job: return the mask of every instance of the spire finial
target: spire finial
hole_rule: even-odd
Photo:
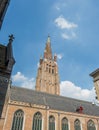
[[[48,33],[48,36],[47,43],[50,43],[50,37]]]
[[[13,41],[15,38],[12,33],[10,36],[9,34],[9,42],[13,42]]]

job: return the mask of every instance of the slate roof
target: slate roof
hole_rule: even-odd
[[[49,106],[50,109],[63,111],[68,112],[78,113],[76,111],[77,107],[82,106],[83,108],[83,113],[87,115],[98,116],[99,116],[99,106],[96,105],[91,102],[84,101],[71,98],[55,95],[49,94],[43,92],[39,92],[34,90],[24,88],[16,87],[11,87],[11,92],[10,99],[14,101],[18,101],[30,103],[40,105],[45,105]]]

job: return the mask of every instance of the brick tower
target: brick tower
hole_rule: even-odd
[[[53,58],[52,56],[52,54],[51,45],[50,38],[49,35],[46,43],[46,46],[44,51],[44,55],[43,58],[40,58],[38,70],[36,81],[36,90],[39,91],[48,93],[53,94],[60,95],[60,87],[59,82],[60,84],[59,79],[58,70],[57,61],[57,57],[55,54]]]
[[[92,77],[93,77],[94,86],[96,91],[96,96],[97,94],[96,98],[99,102],[99,68],[97,69],[89,75]]]
[[[7,8],[9,4],[10,0],[0,0],[0,28],[1,28],[4,17],[7,10]]]
[[[13,55],[12,48],[12,43],[14,38],[13,35],[10,35],[9,37],[9,41],[7,45],[8,46],[5,46],[1,44],[0,45],[0,120],[4,119],[5,118],[5,114],[7,105],[8,97],[9,99],[8,94],[8,90],[10,82],[10,78],[13,66],[15,62]]]

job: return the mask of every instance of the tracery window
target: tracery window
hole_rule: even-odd
[[[32,130],[42,130],[42,116],[40,112],[39,112],[35,113],[35,114],[33,118],[33,123]]]
[[[81,125],[79,120],[77,118],[74,123],[74,126],[75,130],[81,130]]]
[[[67,118],[63,118],[62,121],[62,125],[61,123],[62,127],[62,130],[69,130],[68,126],[68,122]]]
[[[49,119],[49,130],[55,130],[55,120],[54,116],[50,116]]]
[[[17,110],[14,114],[12,126],[11,130],[22,130],[23,125],[24,113],[22,110]]]
[[[87,130],[96,130],[94,122],[91,120],[89,120],[87,124]]]

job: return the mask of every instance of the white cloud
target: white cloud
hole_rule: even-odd
[[[56,21],[54,21],[57,26],[61,29],[71,29],[79,27],[78,26],[78,25],[72,22],[70,22],[63,17],[64,16],[59,16],[59,17],[54,20]]]
[[[68,39],[66,40],[72,39],[77,37],[76,34],[77,33],[71,32],[69,33],[71,34],[63,33],[61,35],[63,39]]]
[[[56,5],[55,7],[57,11],[58,10],[59,12],[60,8],[60,7]]]
[[[72,39],[77,38],[76,32],[75,31],[77,30],[75,30],[78,26],[78,25],[74,23],[69,21],[62,16],[60,16],[54,20],[55,25],[58,27],[62,38],[67,40],[71,40]]]
[[[91,90],[87,89],[84,89],[78,86],[77,86],[73,83],[69,81],[63,81],[60,83],[60,87],[61,95],[68,97],[71,97],[77,99],[85,100],[90,101],[94,101],[95,99],[95,95],[96,97],[95,92],[93,87]],[[26,88],[33,89],[35,86],[35,82],[34,78],[29,78],[25,76],[20,72],[17,72],[16,74],[12,76],[12,84],[17,86]],[[61,54],[59,54],[59,57],[62,58]]]
[[[71,39],[71,36],[67,35],[66,33],[62,33],[61,35],[63,39]]]
[[[23,87],[31,89],[33,89],[35,85],[35,81],[34,78],[29,78],[25,76],[20,72],[17,72],[16,74],[12,76],[12,84],[15,84],[17,86]]]
[[[77,86],[73,83],[69,81],[62,81],[60,85],[61,91],[61,95],[64,95],[65,96],[74,98],[84,100],[90,101],[94,101],[95,99],[95,92],[93,87],[91,90],[87,89],[82,89],[82,88]]]
[[[58,11],[63,10],[63,8],[66,8],[67,4],[66,2],[57,2],[54,4],[54,8]]]
[[[62,59],[63,58],[63,54],[57,54],[57,58],[60,59]]]
[[[27,79],[21,72],[17,72],[17,74],[12,76],[12,78],[14,82],[17,81],[25,81]]]

